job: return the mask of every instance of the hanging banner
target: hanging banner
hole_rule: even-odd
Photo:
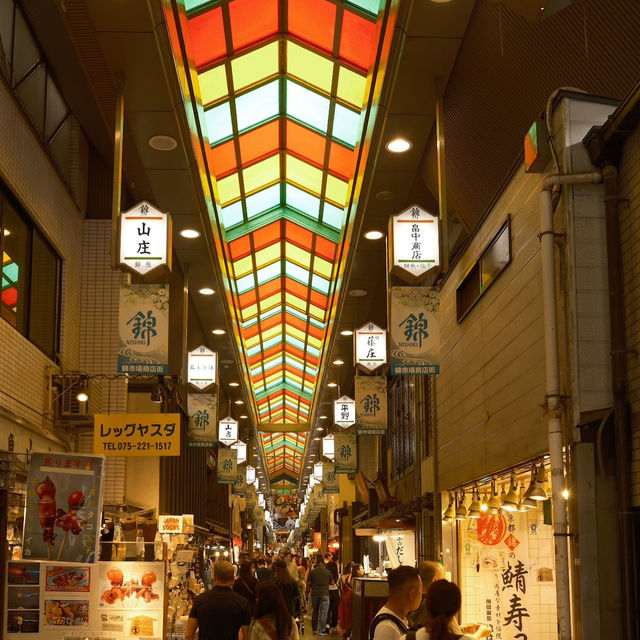
[[[391,530],[385,532],[385,540],[386,548],[392,568],[396,568],[402,565],[414,567],[416,563],[415,548],[415,535],[413,531],[409,530],[401,530],[395,531]]]
[[[354,346],[355,344],[355,363],[369,371],[373,371],[387,362],[386,330],[382,329],[372,322],[370,322],[355,331]]]
[[[356,435],[372,436],[387,435],[387,378],[383,376],[355,376]]]
[[[236,450],[237,454],[237,463],[240,464],[246,462],[247,450],[247,445],[243,442],[238,440],[231,445],[231,449]]]
[[[345,429],[354,424],[356,420],[355,409],[355,404],[354,400],[345,395],[334,402],[334,423]]]
[[[339,478],[336,473],[334,463],[330,462],[323,462],[323,471],[322,490],[324,494],[336,493],[340,493]]]
[[[62,453],[33,453],[30,459],[27,485],[22,557],[26,560],[54,560],[60,562],[92,563],[96,561],[102,505],[102,490],[104,458],[97,456],[78,455]]]
[[[203,390],[217,382],[217,354],[204,346],[201,346],[196,349],[188,353],[187,373],[188,379],[188,383],[201,390]]]
[[[216,442],[217,394],[187,394],[188,419],[187,442],[188,446],[207,447],[213,446]]]
[[[226,445],[230,445],[237,441],[238,437],[238,422],[230,417],[226,417],[219,422],[218,431],[218,441]]]
[[[168,374],[169,299],[169,284],[157,284],[155,285],[124,285],[120,288],[119,311],[119,334],[118,373],[157,374]]]
[[[170,215],[157,209],[144,200],[128,211],[121,213],[119,218],[120,228],[119,241],[120,251],[120,265],[135,273],[145,276],[154,270],[165,265],[171,269],[171,254],[172,225]]]
[[[413,205],[404,211],[390,218],[389,225],[389,270],[410,284],[415,284],[432,269],[439,266],[440,262],[439,253],[439,231],[438,218],[417,205]]]
[[[180,427],[181,413],[169,414],[151,413],[153,414],[95,414],[94,419],[94,453],[115,456],[180,456]]]
[[[357,472],[357,459],[356,438],[355,434],[343,432],[335,433],[335,472],[338,474],[348,474]]]
[[[236,476],[232,489],[233,494],[238,496],[243,497],[247,496],[247,485],[245,479],[245,473],[241,470]]]
[[[252,487],[248,487],[246,495],[246,507],[249,509],[255,509],[257,505],[257,493],[254,487],[250,486]]]
[[[235,484],[237,473],[237,453],[235,450],[223,447],[218,447],[217,474],[217,480],[219,484]]]
[[[390,353],[391,375],[431,375],[439,373],[439,346],[440,338],[438,316],[439,299],[437,289],[429,287],[392,287],[390,294]]]

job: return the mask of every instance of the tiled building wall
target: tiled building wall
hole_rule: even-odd
[[[80,292],[82,256],[78,248],[82,243],[83,212],[78,209],[71,195],[54,169],[48,157],[16,102],[4,84],[0,82],[0,176],[63,260],[61,298],[60,359],[65,371],[77,369],[79,360]],[[53,362],[5,321],[0,320],[0,406],[37,430],[50,425],[45,415],[48,409],[47,380],[49,374],[58,370]]]
[[[634,506],[640,507],[640,358],[638,353],[640,338],[640,245],[638,241],[640,234],[640,129],[637,129],[628,139],[624,149],[624,153],[619,169],[619,196],[621,200],[620,219],[624,274],[624,286],[626,305],[626,319],[629,387],[632,425],[632,497]]]

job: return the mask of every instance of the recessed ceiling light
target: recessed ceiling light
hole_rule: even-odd
[[[407,151],[411,149],[413,145],[408,139],[397,137],[387,142],[385,146],[387,150],[393,153],[402,153]]]
[[[349,291],[349,295],[353,297],[363,297],[367,295],[367,291],[363,289],[354,289]]]
[[[211,331],[215,335],[223,335],[226,333],[225,330],[221,329],[215,329]]]
[[[318,433],[322,433],[324,432],[324,428],[322,427],[317,427],[317,429],[316,429]]]
[[[11,231],[10,230],[5,228],[3,231],[3,234],[5,237],[11,235]]]
[[[332,364],[339,366],[344,364],[344,361],[339,359],[337,359],[333,361]]]
[[[372,230],[365,233],[364,237],[369,240],[376,240],[380,239],[384,237],[384,233],[380,231],[374,230]]]
[[[240,415],[240,417],[239,415],[240,419],[246,419],[249,417],[246,415]]]
[[[161,134],[159,135],[154,135],[148,139],[148,145],[152,148],[159,151],[169,151],[174,150],[177,146],[177,141],[173,137],[166,135]]]
[[[184,229],[179,232],[182,237],[189,239],[194,239],[200,237],[200,232],[195,229],[187,228],[188,229]]]
[[[198,290],[201,295],[209,296],[215,294],[215,290],[209,287],[204,287]]]
[[[220,364],[230,365],[234,363],[234,361],[229,359],[224,359],[220,361],[222,363]]]
[[[231,387],[238,387],[239,385],[239,383],[237,382],[230,382],[229,385]]]
[[[238,400],[234,401],[234,404],[239,405],[243,405],[244,403],[244,401],[242,400]]]
[[[333,387],[337,387],[337,383],[333,382],[331,382],[327,384],[327,386],[333,388]]]
[[[314,437],[313,440],[315,441],[319,441],[322,439],[319,437]]]
[[[325,415],[321,415],[320,417],[319,415],[319,419],[324,420],[328,418],[329,417]]]
[[[349,336],[353,335],[353,331],[351,330],[343,330],[339,333],[343,336]]]
[[[392,191],[388,190],[381,190],[380,192],[376,193],[376,199],[386,201],[392,200],[395,196],[395,195]]]

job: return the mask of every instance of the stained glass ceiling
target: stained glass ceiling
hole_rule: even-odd
[[[314,408],[325,347],[328,340],[344,257],[342,249],[353,217],[367,144],[368,116],[375,106],[374,93],[379,92],[382,40],[393,24],[386,0],[185,0],[186,20],[182,20],[183,34],[193,72],[206,153],[207,179],[212,184],[222,250],[221,267],[228,277],[228,292],[258,430],[272,433],[261,433],[262,448],[270,477],[299,478],[306,442],[306,433]]]

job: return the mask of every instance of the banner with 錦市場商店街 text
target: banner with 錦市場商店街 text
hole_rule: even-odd
[[[149,374],[168,374],[169,301],[169,284],[153,284],[151,285],[123,285],[120,289],[119,312],[119,332],[118,373]]]
[[[217,440],[217,399],[216,394],[211,393],[207,394],[188,394],[187,398],[188,414],[188,419],[187,442],[188,446],[207,447],[213,447]]]
[[[334,443],[335,451],[334,460],[335,472],[339,474],[348,474],[357,472],[357,447],[355,434],[344,432],[336,432],[334,435]]]
[[[116,456],[180,456],[180,421],[181,417],[180,413],[170,414],[151,413],[153,414],[95,414],[94,419],[94,453],[98,454]]]
[[[234,484],[237,476],[237,450],[218,445],[217,472],[217,480],[219,484]]]
[[[438,319],[439,298],[437,290],[432,287],[407,287],[392,287],[390,293],[390,325],[389,330],[391,375],[431,375],[439,373],[439,351],[440,335]]]
[[[31,453],[27,484],[22,556],[26,560],[53,560],[63,562],[92,563],[96,561],[101,518],[104,459],[100,456],[78,455],[60,452]]]
[[[373,436],[386,435],[387,431],[387,378],[383,376],[355,376],[355,385],[356,436]]]
[[[334,463],[330,462],[323,462],[323,470],[322,491],[324,494],[335,493],[340,493],[339,478],[336,473]]]

